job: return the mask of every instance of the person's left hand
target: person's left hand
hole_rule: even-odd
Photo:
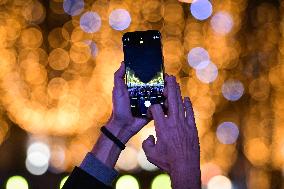
[[[123,62],[122,61],[120,68],[115,72],[114,77],[114,84],[112,100],[113,102],[113,110],[112,115],[106,127],[112,132],[115,132],[112,134],[117,134],[117,137],[124,143],[125,143],[133,136],[145,126],[149,121],[149,120],[141,118],[133,117],[131,111],[129,93],[127,89],[127,87],[124,80],[125,72],[125,66]]]

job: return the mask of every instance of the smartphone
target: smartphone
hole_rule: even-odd
[[[161,104],[165,112],[166,110],[164,105],[165,99],[163,93],[165,85],[164,74],[164,69],[162,49],[161,39],[161,35],[159,31],[155,30],[150,30],[146,31],[138,31],[125,33],[122,38],[124,55],[124,61],[126,69],[126,77],[125,81],[128,89],[130,100],[131,111],[133,116],[138,117],[147,117],[147,111],[151,104]]]

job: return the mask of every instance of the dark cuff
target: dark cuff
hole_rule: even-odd
[[[88,153],[83,161],[80,166],[80,168],[100,181],[105,184],[109,186],[111,186],[112,183],[114,179],[118,176],[118,172],[114,169],[112,169],[103,164],[102,162],[95,157],[92,153]]]

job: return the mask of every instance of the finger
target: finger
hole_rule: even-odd
[[[194,113],[192,106],[192,104],[189,98],[190,97],[185,97],[184,100],[184,104],[186,111],[186,120],[190,127],[192,128],[196,127]]]
[[[155,104],[150,107],[150,111],[154,120],[155,128],[155,129],[157,133],[157,137],[159,138],[161,136],[163,128],[165,127],[165,122],[164,124],[165,116],[163,110],[160,104]]]
[[[148,156],[152,156],[155,149],[154,146],[155,148],[155,139],[153,135],[150,135],[147,139],[143,141],[142,146],[143,149],[147,157]]]
[[[167,87],[164,87],[163,94],[166,98],[168,96],[167,91]]]
[[[168,111],[169,117],[178,117],[178,104],[176,90],[176,84],[175,77],[173,76],[169,76],[167,79],[167,85],[168,107]]]
[[[125,86],[124,75],[125,77],[125,66],[124,62],[122,62],[118,70],[115,72],[114,77],[114,85],[119,87],[124,86]]]
[[[166,108],[167,110],[168,108],[168,100],[166,99],[164,104]]]
[[[148,119],[143,118],[139,118],[135,117],[133,126],[138,133],[145,125],[146,125],[151,121]]]
[[[182,120],[184,120],[185,116],[185,110],[181,94],[180,85],[179,87],[178,82],[176,86],[177,86],[176,92],[177,91],[178,106],[179,118]]]

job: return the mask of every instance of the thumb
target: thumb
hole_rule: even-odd
[[[153,135],[150,135],[147,139],[143,141],[142,146],[143,149],[147,157],[152,155],[154,151],[155,147],[155,139]]]

